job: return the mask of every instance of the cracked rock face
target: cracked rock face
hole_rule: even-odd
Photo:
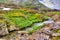
[[[38,31],[29,36],[28,40],[49,40],[49,36],[43,33],[40,33],[39,29]]]

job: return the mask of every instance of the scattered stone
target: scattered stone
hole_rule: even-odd
[[[52,33],[52,36],[60,36],[60,33]]]
[[[16,26],[14,25],[10,25],[8,28],[9,32],[10,31],[16,30]]]
[[[9,34],[7,26],[4,20],[0,20],[0,35],[4,35]]]

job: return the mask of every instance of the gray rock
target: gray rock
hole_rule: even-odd
[[[2,26],[0,31],[0,35],[5,35],[9,33],[6,25],[5,25],[3,26]]]
[[[0,35],[5,35],[9,33],[8,30],[7,26],[4,20],[0,20]]]

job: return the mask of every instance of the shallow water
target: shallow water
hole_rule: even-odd
[[[52,28],[54,29],[58,29],[59,27],[60,26],[53,21],[55,20],[52,20],[49,16],[49,20],[42,22],[33,24],[33,25],[32,27],[28,28],[25,30],[28,31],[33,29],[33,26],[36,26],[39,27],[39,26],[43,26],[45,24],[51,24],[52,22],[53,26]],[[43,29],[42,27],[41,31]],[[45,29],[45,28],[44,27],[44,29]]]
[[[26,31],[28,31],[32,29],[34,25],[35,26],[39,26],[37,27],[42,26],[45,24],[54,23],[54,22],[50,17],[49,20],[42,22],[33,24],[33,26],[29,28],[26,29]]]
[[[54,22],[50,17],[49,20],[45,21],[41,23],[40,21],[40,23],[36,23],[37,26],[41,26],[45,24],[54,23]]]

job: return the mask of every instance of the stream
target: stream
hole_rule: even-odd
[[[51,28],[55,28],[58,29],[59,28],[59,24],[58,26],[54,21],[55,20],[51,20],[53,19],[49,17],[49,20],[43,22],[32,24],[34,25],[31,27],[26,29],[26,31],[32,30],[33,28],[33,26],[37,26],[38,27],[43,26],[45,24],[49,24],[53,23],[54,26]]]

